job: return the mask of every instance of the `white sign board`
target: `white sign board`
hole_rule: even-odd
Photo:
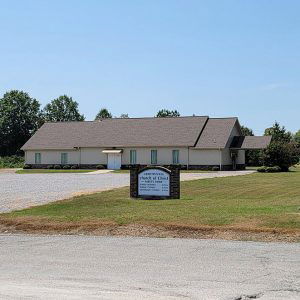
[[[169,173],[162,170],[156,169],[149,169],[142,171],[138,176],[138,194],[141,196],[170,196],[170,177]]]

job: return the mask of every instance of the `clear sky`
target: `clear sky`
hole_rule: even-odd
[[[84,0],[40,0],[32,1],[0,0],[0,94],[12,89],[24,90],[44,105],[60,95],[67,94],[79,103],[80,111],[91,121],[101,107],[106,107],[116,116],[127,112],[131,117],[154,116],[160,108],[176,109],[183,115],[208,115],[213,117],[238,116],[241,123],[253,129],[259,135],[276,120],[293,132],[300,128],[300,1],[276,0],[237,1],[147,0],[122,0],[118,1]]]

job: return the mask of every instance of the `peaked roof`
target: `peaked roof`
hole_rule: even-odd
[[[124,119],[120,118],[104,119],[97,121],[69,122],[63,122],[45,123],[29,140],[22,148],[23,150],[52,149],[72,149],[75,147],[158,147],[175,146],[194,146],[208,119],[206,116],[202,117],[195,116],[195,117],[157,118],[132,118]]]
[[[238,120],[235,116],[231,118],[210,118],[207,123],[195,147],[199,149],[212,149],[221,148],[219,149],[225,148],[230,136],[233,129],[235,125]]]

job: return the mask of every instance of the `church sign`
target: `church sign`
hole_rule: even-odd
[[[180,178],[179,180],[180,172],[180,166],[169,166],[169,168],[162,167],[158,166],[151,166],[143,167],[136,165],[131,168],[130,177],[130,193],[131,197],[135,198],[154,199],[176,199],[180,198]]]
[[[143,171],[141,171],[138,175],[138,195],[143,196],[170,196],[170,173],[166,171],[158,169],[152,168],[154,169],[147,169]]]

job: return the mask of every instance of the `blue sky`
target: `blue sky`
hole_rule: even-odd
[[[272,0],[242,1],[142,0],[103,1],[95,0],[32,1],[0,0],[0,94],[12,89],[24,90],[44,105],[60,95],[67,94],[79,103],[80,111],[91,121],[100,107],[107,107],[116,116],[127,112],[131,117],[152,116],[161,108],[176,109],[183,115],[207,115],[215,117],[238,116],[241,123],[253,129],[259,135],[276,120],[293,132],[300,129],[299,115],[300,101],[300,1],[280,1]]]

